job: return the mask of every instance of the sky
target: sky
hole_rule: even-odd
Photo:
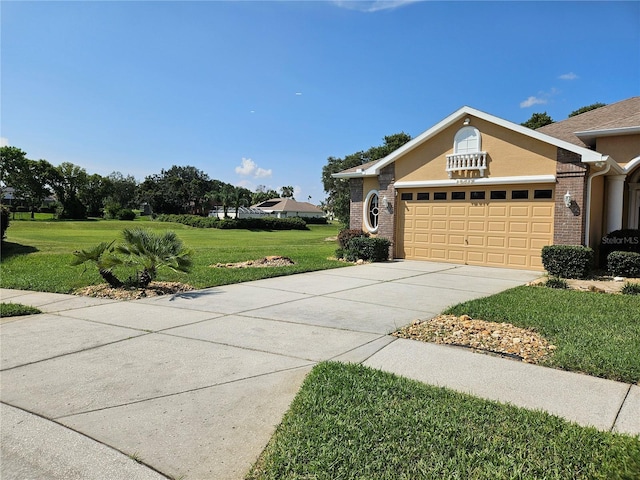
[[[382,144],[385,136],[403,132],[415,137],[465,105],[516,123],[525,122],[534,112],[546,112],[555,120],[564,120],[571,111],[597,102],[611,103],[640,94],[640,2],[504,2],[366,1],[4,1],[0,1],[1,31],[1,72],[0,143],[24,149],[28,158],[54,163],[71,162],[101,176],[117,171],[140,180],[175,165],[196,167],[215,179],[254,190],[260,185],[276,190],[283,186],[295,186],[295,199],[319,204],[326,197],[320,176],[329,156],[341,157]]]

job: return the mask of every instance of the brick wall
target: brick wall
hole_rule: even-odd
[[[393,258],[394,254],[395,238],[395,205],[396,201],[394,184],[395,178],[395,173],[394,162],[381,170],[379,176],[379,200],[380,210],[378,226],[378,236],[389,239],[391,243],[389,250],[389,258]],[[383,205],[383,198],[386,196],[388,204],[387,209]]]
[[[585,239],[584,235],[586,222],[585,210],[586,202],[586,187],[588,166],[581,163],[581,156],[558,147],[557,153],[555,202],[554,221],[554,244],[569,245],[584,245]],[[569,191],[573,200],[569,208],[565,207],[564,196]]]
[[[364,203],[363,186],[364,183],[362,178],[353,178],[349,180],[350,184],[350,222],[349,229],[363,229],[363,201]]]

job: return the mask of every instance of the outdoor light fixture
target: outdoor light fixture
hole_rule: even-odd
[[[468,125],[470,124],[470,120],[469,118],[465,118],[465,121],[464,119],[463,125],[467,126]]]
[[[388,207],[388,200],[386,196],[387,195],[383,196],[382,203],[383,207],[386,208]]]
[[[563,198],[564,198],[564,203],[567,208],[569,208],[570,207],[572,203],[572,199],[571,195],[569,191],[567,191]]]

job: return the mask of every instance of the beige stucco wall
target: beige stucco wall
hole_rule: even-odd
[[[640,155],[640,135],[629,135],[625,136],[621,136],[601,137],[596,140],[596,151],[610,156],[619,163],[623,165]]]
[[[485,177],[497,177],[556,174],[556,147],[469,115],[470,125],[478,129],[481,135],[481,148],[488,153],[488,167]],[[396,161],[396,181],[444,180],[449,178],[446,170],[446,155],[453,153],[454,135],[464,125],[460,122],[447,128],[415,149]],[[454,178],[464,178],[454,173]],[[478,172],[473,172],[473,176],[478,176]]]

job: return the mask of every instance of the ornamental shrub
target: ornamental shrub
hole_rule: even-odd
[[[0,206],[0,239],[4,240],[6,231],[9,226],[10,220],[10,210],[4,206]]]
[[[629,277],[633,278],[640,277],[640,253],[625,251],[613,251],[607,257],[607,266],[610,273],[614,276]]]
[[[640,295],[640,283],[638,283],[626,282],[623,287],[621,291],[622,294],[629,295]]]
[[[118,220],[134,220],[136,216],[136,214],[133,210],[129,209],[121,209],[117,212],[117,216]]]
[[[582,246],[562,245],[551,245],[549,246],[544,246],[541,253],[543,265],[550,276],[565,278],[586,278],[589,274],[593,266],[594,253],[591,248]]]
[[[357,237],[369,237],[369,234],[358,229],[344,229],[339,232],[337,239],[340,249],[345,249],[350,240]]]
[[[389,248],[391,243],[388,239],[380,237],[371,237],[359,236],[351,239],[344,250],[344,258],[349,261],[356,261],[360,259],[367,261],[378,262],[387,261],[389,256]]]

